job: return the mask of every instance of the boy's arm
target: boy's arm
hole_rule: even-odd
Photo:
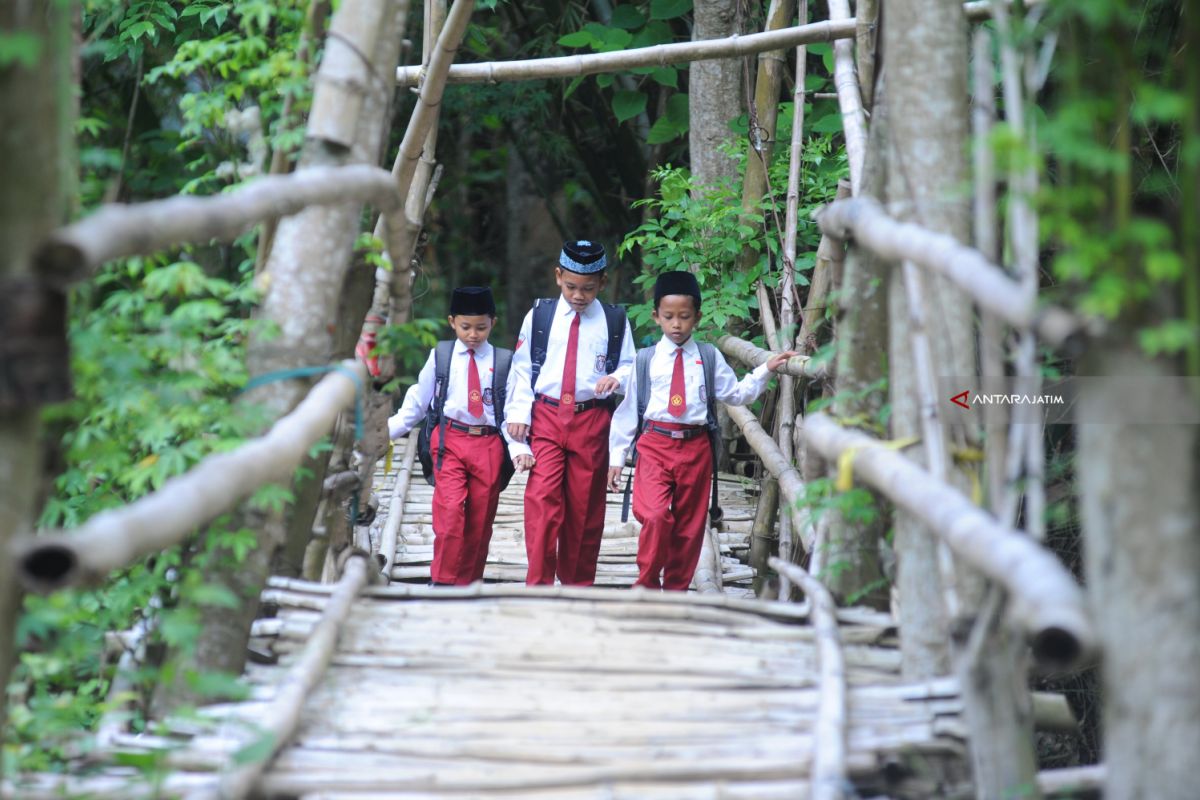
[[[531,419],[532,405],[534,399],[531,384],[531,357],[532,311],[528,311],[524,319],[514,351],[509,377],[507,398],[504,410],[506,425],[529,425]]]
[[[636,356],[636,351],[632,331],[627,317],[626,319],[621,351],[617,367],[612,374],[625,389],[627,395],[633,393],[631,386],[633,367]]]
[[[616,409],[611,422],[609,438],[610,468],[621,468],[625,463],[627,452],[633,440],[637,424],[637,391],[635,375],[631,370],[627,389]]]
[[[509,432],[507,414],[512,405],[511,401],[506,401],[505,408],[506,422],[501,431],[509,451],[510,456],[515,463],[520,456],[527,456],[532,458],[532,452],[527,441],[516,441]],[[518,377],[515,367],[516,354],[509,372],[506,387],[506,398],[512,398],[518,382],[523,380],[525,386],[528,386],[529,380],[528,375],[522,379]],[[527,346],[521,349],[528,350]]]
[[[743,405],[754,400],[762,393],[770,379],[771,371],[766,363],[757,367],[739,381],[731,367],[727,363],[720,352],[714,350],[716,360],[714,366],[714,395],[717,399],[730,405]]]
[[[412,430],[425,416],[433,398],[436,379],[435,349],[430,354],[418,377],[418,381],[409,388],[400,409],[388,419],[389,437],[394,440],[401,438]]]

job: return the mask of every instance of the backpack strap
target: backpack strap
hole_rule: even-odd
[[[507,381],[513,357],[513,351],[505,348],[493,347],[493,376],[492,380],[493,398],[493,413],[497,428],[503,429],[504,423],[504,408],[506,400]]]
[[[715,362],[718,357],[715,346],[708,343],[697,343],[701,358],[707,398],[707,424],[712,455],[712,490],[709,514],[711,523],[716,526],[723,518],[723,511],[718,504],[718,458],[720,447],[720,430],[717,415],[715,392]]]
[[[536,390],[536,385],[540,371],[546,359],[550,329],[553,321],[553,315],[557,302],[557,298],[540,298],[535,300],[532,312],[532,333],[530,341],[531,377],[531,389]]]
[[[655,351],[655,347],[648,347],[637,352],[635,363],[636,379],[637,425],[630,448],[633,455],[633,463],[636,468],[637,456],[637,443],[643,427],[645,413],[648,406],[650,391],[649,365]],[[621,522],[627,522],[631,501],[631,492],[632,472],[627,480],[623,496]]]
[[[440,471],[443,459],[445,447],[445,422],[444,407],[447,399],[450,364],[456,340],[443,340],[438,342],[435,351],[435,394],[433,406],[436,417],[439,435],[439,443],[437,457],[435,464],[435,471]]]
[[[625,308],[619,305],[603,303],[602,305],[606,318],[608,333],[608,345],[606,359],[606,372],[610,374],[615,371],[620,359],[627,319]]]

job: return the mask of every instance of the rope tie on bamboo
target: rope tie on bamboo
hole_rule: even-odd
[[[852,446],[846,448],[838,457],[838,473],[834,488],[839,492],[849,492],[853,487],[853,463],[860,446]],[[901,450],[919,442],[920,437],[908,437],[901,439],[881,441],[874,445],[890,450]]]
[[[363,439],[364,429],[364,416],[363,412],[364,386],[358,375],[352,369],[340,364],[292,368],[264,373],[249,380],[240,391],[244,393],[269,383],[296,378],[307,377],[334,372],[339,372],[351,379],[355,387],[355,443],[359,442]],[[356,487],[351,498],[350,520],[352,526],[357,524],[360,498],[360,489]]]

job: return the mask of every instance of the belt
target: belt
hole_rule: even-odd
[[[677,440],[688,440],[698,436],[707,434],[707,427],[703,426],[694,426],[680,429],[676,429],[661,427],[650,421],[644,422],[643,432],[653,432]]]
[[[467,425],[456,420],[450,419],[446,419],[447,425],[453,430],[460,431],[472,436],[486,436],[497,435],[499,431],[498,427],[485,425]]]
[[[594,398],[590,400],[573,404],[575,413],[579,413],[594,408],[599,407],[614,408],[614,402],[612,398]],[[552,407],[558,408],[561,404],[559,399],[556,399],[543,394],[536,394],[536,400]]]

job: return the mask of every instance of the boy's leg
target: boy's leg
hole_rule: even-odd
[[[466,528],[469,545],[464,564],[462,584],[466,584],[482,579],[486,563],[500,491],[500,473],[503,460],[503,442],[499,436],[471,437],[469,446],[473,456],[467,463],[469,472],[466,514]]]
[[[707,518],[712,476],[712,454],[708,437],[701,436],[679,443],[680,447],[675,453],[674,531],[667,548],[667,559],[664,566],[663,589],[684,591],[688,589],[698,564],[707,527]]]
[[[594,584],[604,527],[607,498],[608,436],[613,411],[605,408],[593,408],[574,416],[564,443],[567,450],[565,495],[569,500],[565,513],[563,530],[560,536],[558,575],[563,584],[589,586]]]
[[[553,584],[557,565],[556,551],[560,532],[563,526],[565,499],[563,489],[565,457],[562,445],[561,426],[554,408],[535,401],[529,442],[536,462],[529,475],[524,498],[525,541],[528,559],[527,585]]]
[[[442,465],[435,473],[435,485],[432,503],[432,522],[434,533],[434,553],[431,568],[431,580],[435,583],[453,584],[458,582],[463,572],[467,548],[464,534],[466,527],[465,510],[468,489],[467,484],[468,474],[462,458],[464,448],[459,447],[459,439],[467,437],[446,427],[446,447]],[[439,445],[439,430],[432,433],[430,447],[436,467],[437,452]]]
[[[671,440],[649,433],[641,436],[638,442],[638,456],[633,480],[632,507],[635,518],[642,524],[637,553],[638,577],[634,585],[661,589],[660,574],[667,562],[668,550],[676,520],[672,508],[674,481],[671,473],[674,456]]]

